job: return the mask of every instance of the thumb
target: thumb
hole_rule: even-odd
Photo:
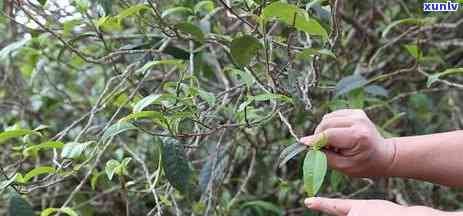
[[[305,204],[307,208],[311,209],[325,213],[337,216],[345,216],[348,214],[352,207],[355,201],[354,200],[336,199],[321,198],[317,197],[311,197],[313,198],[309,198],[305,199],[304,204]]]
[[[328,129],[327,129],[321,133],[315,134],[314,135],[301,138],[300,141],[306,145],[312,145],[319,140],[325,135],[328,140],[328,144],[329,146],[341,149],[352,149],[355,143],[355,140],[353,136],[353,132],[352,128],[330,128]]]

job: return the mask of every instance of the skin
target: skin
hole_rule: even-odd
[[[323,134],[328,137],[328,145],[324,151],[327,156],[329,166],[348,175],[356,177],[395,177],[412,178],[449,186],[463,187],[463,158],[461,154],[463,150],[463,131],[458,131],[428,135],[385,139],[380,135],[374,124],[362,110],[343,109],[325,115],[312,136],[302,138],[301,142],[309,145],[320,138]],[[305,205],[309,208],[333,215],[340,216],[400,215],[419,216],[463,216],[463,213],[451,213],[420,206],[407,207],[398,205],[388,201],[378,200],[351,200],[316,198],[305,199]]]

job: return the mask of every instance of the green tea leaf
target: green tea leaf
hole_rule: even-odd
[[[427,86],[429,89],[432,85],[434,83],[440,79],[440,77],[452,74],[459,73],[463,73],[463,68],[453,68],[449,69],[446,69],[445,71],[435,74],[428,76],[427,85]]]
[[[156,66],[161,65],[171,65],[178,66],[182,65],[183,61],[184,60],[174,59],[168,59],[164,60],[157,60],[146,63],[143,67],[137,70],[138,73],[142,73],[143,74],[147,72],[150,69]]]
[[[194,39],[199,42],[204,42],[204,38],[205,38],[204,34],[198,26],[187,22],[183,22],[175,25],[174,27],[185,33],[186,33],[190,34],[193,38]]]
[[[10,55],[14,55],[16,53],[28,43],[30,39],[25,39],[27,38],[11,43],[4,47],[0,50],[0,62],[3,61],[5,61]]]
[[[76,159],[80,157],[82,153],[88,145],[89,145],[95,142],[94,141],[91,141],[83,143],[74,142],[70,142],[65,144],[61,153],[61,157],[65,158]]]
[[[64,146],[65,145],[61,142],[55,141],[50,141],[48,142],[42,143],[37,145],[31,146],[23,150],[23,155],[26,157],[33,155],[37,155],[37,152],[43,149],[59,148],[63,148]]]
[[[138,129],[132,124],[127,122],[118,122],[108,128],[103,134],[101,139],[103,143],[105,143],[113,137],[119,134],[128,130],[134,130]]]
[[[390,24],[383,30],[382,37],[385,38],[390,31],[395,27],[399,25],[417,25],[421,26],[427,24],[431,24],[435,22],[437,20],[433,17],[429,17],[427,18],[407,18],[395,21]]]
[[[163,17],[169,16],[174,14],[189,15],[194,13],[192,9],[185,7],[172,7],[174,8],[170,8],[166,10],[161,14],[161,17],[165,18]]]
[[[198,92],[201,99],[202,99],[207,102],[209,106],[214,106],[216,102],[216,98],[215,95],[209,92],[207,92],[203,90],[199,90]]]
[[[374,96],[379,96],[388,97],[389,95],[389,91],[383,87],[378,85],[370,85],[366,87],[365,88],[365,92],[366,92]]]
[[[120,17],[114,17],[106,16],[98,19],[96,23],[96,26],[101,29],[108,32],[118,32],[123,30],[122,23],[122,19],[118,18]]]
[[[322,55],[330,57],[334,59],[336,59],[336,56],[332,51],[325,49],[305,48],[307,49],[304,49],[296,55],[296,59],[301,60],[310,60],[316,55]]]
[[[38,0],[38,1],[43,7],[47,2],[47,0]]]
[[[113,9],[112,11],[113,0],[98,0],[99,5],[102,7],[105,13],[104,15],[112,15],[112,13]]]
[[[159,99],[161,95],[156,94],[154,95],[150,95],[146,97],[145,97],[139,101],[134,105],[133,111],[134,113],[139,112],[140,112],[145,108],[153,103],[158,99]]]
[[[20,183],[24,184],[28,182],[33,178],[40,175],[45,174],[53,173],[55,172],[55,168],[48,166],[43,166],[41,167],[37,167],[28,172],[27,174],[23,176],[19,174],[17,175],[16,180],[19,184]]]
[[[35,134],[39,135],[41,134],[37,132],[32,130],[26,129],[17,129],[13,130],[5,131],[1,133],[0,134],[0,144],[1,144],[10,139],[15,138],[22,137],[28,135]]]
[[[11,216],[33,216],[35,215],[31,205],[23,198],[19,195],[15,193],[10,197],[9,204],[8,215]]]
[[[187,194],[192,193],[193,185],[193,171],[190,166],[186,155],[184,146],[180,142],[175,139],[171,138],[164,138],[162,141],[162,166],[166,177],[169,182],[172,186],[178,190],[183,194]]]
[[[66,208],[48,208],[42,211],[40,215],[41,216],[50,216],[51,214],[59,212],[64,213],[70,216],[80,216],[74,210],[68,207],[64,207]]]
[[[299,143],[295,143],[287,147],[280,153],[279,160],[279,167],[281,167],[298,154],[304,151],[308,148],[306,145]]]
[[[321,187],[327,171],[327,159],[325,153],[318,150],[310,150],[306,155],[303,166],[303,174],[304,188],[307,194],[311,197],[315,196]]]
[[[162,113],[161,112],[153,111],[143,111],[139,112],[133,113],[121,119],[120,120],[120,121],[125,122],[129,122],[133,120],[145,119],[146,118],[156,119],[165,120],[165,119]]]
[[[214,2],[209,0],[205,0],[198,2],[194,7],[194,12],[196,13],[198,13],[202,10],[206,10],[208,12],[212,12],[210,11],[214,10]]]
[[[255,82],[255,80],[251,73],[247,70],[243,71],[238,69],[233,69],[232,68],[231,73],[235,75],[238,80],[243,83],[246,84],[247,87],[251,87]]]
[[[120,12],[117,16],[120,18],[124,18],[128,17],[133,16],[140,13],[141,11],[145,10],[149,10],[150,8],[145,4],[137,4],[132,6],[128,8],[127,8]]]
[[[90,4],[89,0],[75,0],[73,1],[82,13],[83,12],[84,12],[89,9],[90,5]]]
[[[365,86],[368,82],[364,77],[359,74],[353,74],[355,75],[347,76],[340,80],[336,86],[336,93],[335,97],[346,94],[355,89]]]
[[[111,160],[107,162],[105,167],[105,171],[107,176],[109,180],[112,180],[113,176],[116,171],[116,168],[120,166],[120,163],[118,161],[114,160]]]
[[[230,51],[231,49],[231,54],[233,58],[239,65],[243,67],[248,65],[262,47],[262,45],[259,41],[259,40],[254,37],[249,35],[245,35],[234,39],[231,44]]]
[[[256,101],[263,101],[276,100],[280,100],[285,102],[292,103],[292,99],[284,95],[278,94],[268,93],[264,93],[266,94],[262,94],[254,96],[253,99]]]
[[[408,44],[404,46],[406,50],[407,50],[410,55],[411,55],[416,59],[421,59],[422,57],[422,53],[418,46],[416,45],[418,44]]]
[[[265,19],[269,19],[275,17],[280,21],[292,26],[296,27],[298,30],[303,31],[309,34],[313,35],[317,35],[321,36],[324,41],[328,38],[328,33],[315,19],[311,19],[306,11],[297,7],[296,5],[289,4],[281,2],[274,2],[263,9],[262,17]]]
[[[67,215],[72,216],[79,216],[76,211],[75,211],[72,209],[68,207],[64,207],[66,208],[61,208],[60,211],[67,214]]]

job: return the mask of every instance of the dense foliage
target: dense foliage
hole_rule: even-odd
[[[264,0],[23,0],[1,0],[0,5],[0,168],[0,215],[174,215],[316,215],[303,207],[302,201],[305,196],[301,167],[304,157],[299,155],[278,169],[278,157],[282,149],[304,136],[310,135],[324,114],[340,108],[363,108],[386,137],[411,135],[459,129],[463,126],[463,78],[463,11],[424,13],[420,2],[399,0],[383,1],[302,0],[285,2]],[[329,170],[318,195],[329,197],[386,199],[403,204],[418,204],[453,211],[462,207],[463,191],[408,179],[384,178],[375,179],[353,178]]]

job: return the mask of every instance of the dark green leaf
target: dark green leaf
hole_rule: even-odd
[[[249,35],[245,35],[234,39],[231,44],[231,47],[230,47],[233,58],[240,66],[247,66],[262,47],[262,44],[254,37]]]
[[[111,16],[112,14],[112,8],[113,0],[98,0],[98,2],[101,6],[103,9],[105,13],[105,16]]]
[[[185,149],[184,145],[175,139],[171,138],[164,138],[162,141],[162,166],[166,177],[170,184],[184,195],[193,193],[193,171],[190,166],[188,160],[186,156]]]
[[[330,179],[330,184],[332,188],[333,192],[334,191],[338,192],[343,184],[342,183],[348,178],[345,175],[335,170],[331,170]]]
[[[245,208],[258,208],[266,211],[271,212],[278,215],[284,215],[284,210],[281,208],[272,203],[260,200],[255,200],[257,201],[250,201],[245,203],[240,206],[240,208],[244,209]]]
[[[365,86],[368,82],[364,77],[358,74],[353,74],[355,75],[348,76],[344,78],[340,81],[338,83],[336,86],[336,93],[335,97],[348,93],[353,90],[361,87]]]
[[[15,193],[15,194],[12,195],[9,202],[9,206],[8,215],[11,216],[33,216],[35,215],[31,205],[24,199],[19,195]]]
[[[168,45],[163,51],[163,53],[168,54],[170,55],[176,59],[188,60],[190,56],[190,53],[187,51],[181,48],[179,48],[175,46]]]
[[[43,7],[47,2],[47,0],[38,0],[38,1]]]
[[[130,123],[126,122],[117,122],[117,123],[109,127],[104,133],[101,139],[103,143],[105,143],[113,137],[125,131],[130,130],[135,130],[136,128],[135,126]]]
[[[370,85],[365,88],[365,90],[366,92],[372,95],[378,96],[382,96],[387,97],[389,94],[388,89],[387,91],[384,87],[376,85]]]
[[[308,148],[306,145],[299,143],[295,143],[287,147],[280,153],[279,160],[279,167],[281,167],[298,154],[302,152]]]
[[[204,34],[198,26],[187,22],[183,22],[175,25],[175,28],[179,29],[182,32],[190,34],[193,38],[194,39],[199,42],[204,42]]]

